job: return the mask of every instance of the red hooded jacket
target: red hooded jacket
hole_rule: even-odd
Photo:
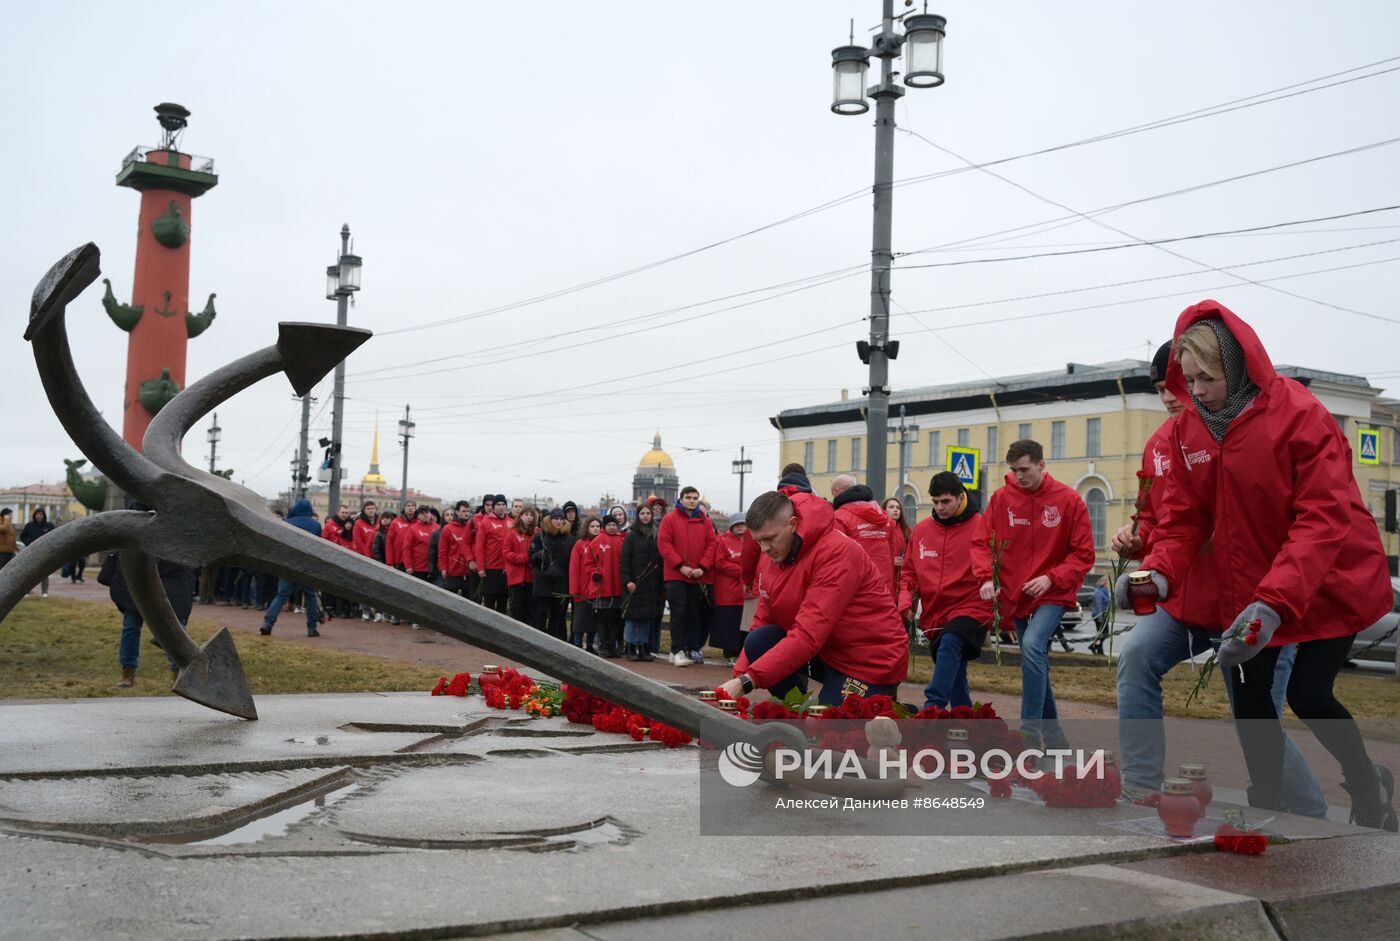
[[[799,670],[816,656],[835,670],[873,685],[894,684],[905,680],[908,663],[908,638],[887,584],[861,547],[834,526],[834,511],[825,500],[812,494],[796,493],[790,496],[798,518],[797,535],[803,540],[794,562],[780,564],[765,556],[760,561],[758,571],[759,600],[754,625],[777,624],[787,635],[751,664],[743,653],[734,668],[734,676],[748,672],[758,687],[766,688]]]
[[[492,515],[486,517],[478,524],[473,551],[473,557],[477,563],[479,571],[502,570],[506,569],[505,547],[507,538],[512,529],[510,517],[500,518]]]
[[[715,554],[714,571],[715,575],[714,606],[742,606],[746,597],[745,586],[742,580],[742,557],[745,543],[744,539],[727,531],[718,538]]]
[[[1376,522],[1362,500],[1353,472],[1350,446],[1329,410],[1298,382],[1278,375],[1254,330],[1218,302],[1207,300],[1186,309],[1177,320],[1176,339],[1195,322],[1218,316],[1242,347],[1249,376],[1260,391],[1217,443],[1197,411],[1188,404],[1173,432],[1173,463],[1167,476],[1162,511],[1144,567],[1163,573],[1171,589],[1186,578],[1200,547],[1210,539],[1226,564],[1215,565],[1217,626],[1227,628],[1244,608],[1257,599],[1277,611],[1282,622],[1269,644],[1273,646],[1354,635],[1386,614],[1393,606],[1387,565]],[[1171,360],[1166,385],[1186,403],[1191,403],[1179,364]]]
[[[895,578],[896,534],[902,542],[902,533],[880,504],[872,500],[843,502],[835,510],[835,526],[855,540],[870,557],[892,591],[896,588]]]
[[[504,540],[503,549],[508,585],[513,586],[525,584],[533,584],[533,570],[529,561],[529,544],[534,535],[534,531],[527,537],[512,524],[508,529]]]
[[[991,579],[991,554],[987,541],[992,538],[1010,544],[1002,549],[999,601],[1003,617],[1017,619],[1026,617],[1043,604],[1076,605],[1079,587],[1095,562],[1092,530],[1085,503],[1076,491],[1045,473],[1039,489],[1029,493],[1016,484],[1014,474],[1006,474],[1006,484],[992,495],[982,519],[982,533],[973,543],[973,571],[981,584]],[[1052,586],[1037,599],[1021,592],[1025,583],[1044,574],[1050,577]]]
[[[980,580],[973,573],[972,546],[984,530],[980,512],[965,512],[946,524],[931,515],[917,523],[911,534],[901,573],[901,589],[898,607],[902,614],[911,612],[915,600],[921,601],[920,628],[930,637],[956,617],[970,617],[984,624],[991,624],[991,602],[982,600],[979,595]]]
[[[446,577],[463,578],[469,575],[469,563],[473,557],[473,548],[470,537],[471,527],[467,520],[455,519],[444,526],[442,534],[439,538],[439,548],[438,561],[440,569]]]
[[[372,557],[372,545],[378,530],[377,520],[371,522],[362,512],[354,521],[351,550],[367,558]]]
[[[625,538],[622,534],[610,535],[604,531],[590,541],[584,555],[584,571],[590,598],[609,598],[623,596],[624,590],[620,571],[622,546]]]
[[[662,518],[658,533],[658,548],[664,563],[663,581],[688,581],[695,584],[705,583],[713,567],[717,538],[712,522],[704,510],[699,510],[693,518],[682,507],[678,506]],[[681,575],[679,569],[682,565],[703,569],[707,575],[696,579],[689,579]]]
[[[1181,623],[1217,631],[1224,629],[1217,622],[1218,615],[1214,579],[1214,554],[1211,542],[1207,541],[1201,548],[1182,585],[1169,585],[1169,596],[1161,606]],[[1180,416],[1168,418],[1149,439],[1145,447],[1139,481],[1152,481],[1137,513],[1139,520],[1138,535],[1144,547],[1134,556],[1141,561],[1151,551],[1155,529],[1161,517],[1167,476],[1172,466],[1173,434]]]
[[[596,597],[587,569],[590,563],[588,558],[589,548],[596,537],[588,536],[585,531],[575,542],[571,551],[569,567],[569,591],[575,601],[582,601]]]
[[[411,522],[403,517],[402,513],[398,513],[394,518],[390,525],[385,544],[385,560],[388,565],[395,566],[405,563],[402,551],[402,543],[405,533]]]
[[[742,552],[740,561],[741,567],[740,577],[749,598],[755,596],[754,587],[759,561],[762,556],[762,552],[750,533],[746,530],[743,540]]]
[[[409,573],[430,573],[429,552],[432,535],[440,527],[432,521],[422,522],[416,520],[406,526],[400,544],[402,562]]]

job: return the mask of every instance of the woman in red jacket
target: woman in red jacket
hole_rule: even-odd
[[[611,514],[602,519],[602,532],[595,536],[586,552],[585,570],[592,590],[591,599],[594,615],[594,621],[602,636],[598,652],[605,658],[615,659],[622,655],[622,611],[624,590],[621,575],[621,553],[624,537],[619,531],[620,525],[616,516]]]
[[[532,505],[525,505],[511,527],[507,531],[503,549],[509,592],[509,613],[513,618],[526,624],[533,624],[533,572],[529,557],[529,545],[536,532],[538,520],[538,510]]]
[[[911,528],[905,516],[902,502],[896,497],[888,497],[882,505],[886,513],[895,524],[895,540],[893,545],[895,572],[894,591],[897,597],[902,578],[902,569],[909,540],[911,536]]]
[[[1234,713],[1251,780],[1248,792],[1251,806],[1279,809],[1283,759],[1283,731],[1271,696],[1275,664],[1283,645],[1299,645],[1287,692],[1288,705],[1341,765],[1356,824],[1396,831],[1390,771],[1373,764],[1351,715],[1333,694],[1334,681],[1358,633],[1390,610],[1392,602],[1387,565],[1375,520],[1363,501],[1351,470],[1352,454],[1335,418],[1303,385],[1278,375],[1251,327],[1215,301],[1204,301],[1185,310],[1178,320],[1167,386],[1180,398],[1192,402],[1172,431],[1175,459],[1165,479],[1162,513],[1144,566],[1164,598],[1186,575],[1202,544],[1211,539],[1218,557],[1229,561],[1216,571],[1217,624],[1227,626],[1217,657],[1227,673],[1240,673],[1234,688]]]
[[[746,595],[742,577],[742,559],[746,526],[744,519],[735,519],[730,524],[728,531],[720,537],[715,551],[714,572],[714,605],[710,636],[711,645],[720,648],[732,667],[743,647],[748,625],[741,623]]]
[[[592,543],[601,532],[601,521],[596,517],[589,516],[584,522],[579,539],[575,542],[570,554],[569,575],[569,588],[573,603],[573,616],[571,628],[571,643],[577,647],[582,647],[590,653],[597,653],[594,644],[596,629],[591,601],[593,596],[588,570],[589,561],[588,556]]]

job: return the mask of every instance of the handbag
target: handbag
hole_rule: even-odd
[[[96,580],[101,585],[108,587],[112,585],[116,574],[119,562],[117,552],[110,552],[104,557]]]

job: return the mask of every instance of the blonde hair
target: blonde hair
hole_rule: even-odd
[[[1178,362],[1184,352],[1190,352],[1196,360],[1199,366],[1207,372],[1218,377],[1223,377],[1224,373],[1222,354],[1219,340],[1214,330],[1208,323],[1202,321],[1196,323],[1182,333],[1175,344],[1174,355]]]

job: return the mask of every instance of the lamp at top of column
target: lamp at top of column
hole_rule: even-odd
[[[946,33],[946,17],[925,13],[906,16],[903,21],[905,32],[905,72],[903,80],[906,85],[919,88],[935,87],[944,83],[942,56],[942,43]]]
[[[329,300],[335,300],[339,295],[339,288],[340,270],[339,265],[332,265],[327,267],[326,272],[327,281],[326,292],[326,298]]]
[[[832,66],[834,75],[832,112],[843,115],[858,115],[870,110],[865,97],[866,77],[869,59],[869,49],[856,45],[847,45],[832,50]]]
[[[351,294],[361,289],[361,276],[362,258],[354,254],[345,254],[339,257],[338,292],[346,294]]]
[[[399,435],[404,438],[413,438],[415,435],[416,422],[406,418],[398,420]]]

